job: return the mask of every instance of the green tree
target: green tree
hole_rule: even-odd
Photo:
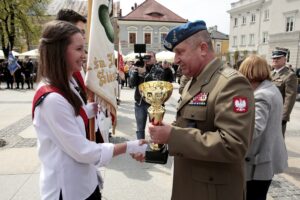
[[[0,36],[2,49],[6,58],[8,57],[8,53],[15,47],[16,42],[20,42],[21,39],[25,40],[28,47],[31,41],[34,41],[38,36],[41,29],[40,24],[42,18],[40,17],[44,16],[44,13],[49,2],[49,0],[0,0]]]

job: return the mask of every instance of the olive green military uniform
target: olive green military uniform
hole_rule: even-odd
[[[207,65],[195,81],[189,81],[183,91],[182,97],[177,109],[176,126],[172,127],[169,143],[169,153],[174,156],[174,175],[172,196],[172,200],[243,200],[245,191],[244,166],[244,159],[254,128],[254,99],[252,90],[248,80],[236,71],[230,68],[224,67],[219,59],[215,59]]]
[[[289,121],[291,112],[295,103],[297,94],[297,78],[294,72],[290,71],[288,67],[284,67],[283,69],[276,73],[272,72],[272,82],[277,86],[281,93],[282,94],[284,106],[283,107],[283,116],[282,120],[285,121]]]

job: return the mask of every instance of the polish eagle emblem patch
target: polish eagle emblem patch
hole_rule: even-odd
[[[245,97],[234,97],[233,100],[233,111],[237,113],[246,113],[248,110],[248,99]]]

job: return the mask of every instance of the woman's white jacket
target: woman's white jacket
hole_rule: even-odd
[[[252,180],[271,180],[274,174],[281,173],[287,166],[288,155],[281,129],[283,106],[283,102],[281,94],[275,85],[266,79],[254,90],[255,104],[255,128],[251,144],[248,150],[246,158],[246,167],[247,181]]]
[[[33,124],[37,134],[38,144],[38,155],[41,161],[40,183],[41,199],[48,200],[59,199],[60,192],[62,190],[63,200],[82,200],[87,198],[93,193],[101,178],[97,174],[97,167],[103,166],[107,164],[111,161],[113,154],[113,144],[107,143],[97,144],[86,139],[86,133],[83,119],[79,116],[75,116],[74,109],[63,96],[54,92],[47,96],[43,102],[35,110]],[[72,90],[79,96],[72,83],[70,85]],[[39,87],[45,83],[40,83]],[[83,106],[86,111],[87,107]]]

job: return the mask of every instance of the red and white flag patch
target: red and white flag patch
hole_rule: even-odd
[[[246,113],[248,110],[248,101],[247,97],[234,97],[233,100],[233,111],[237,113]]]

